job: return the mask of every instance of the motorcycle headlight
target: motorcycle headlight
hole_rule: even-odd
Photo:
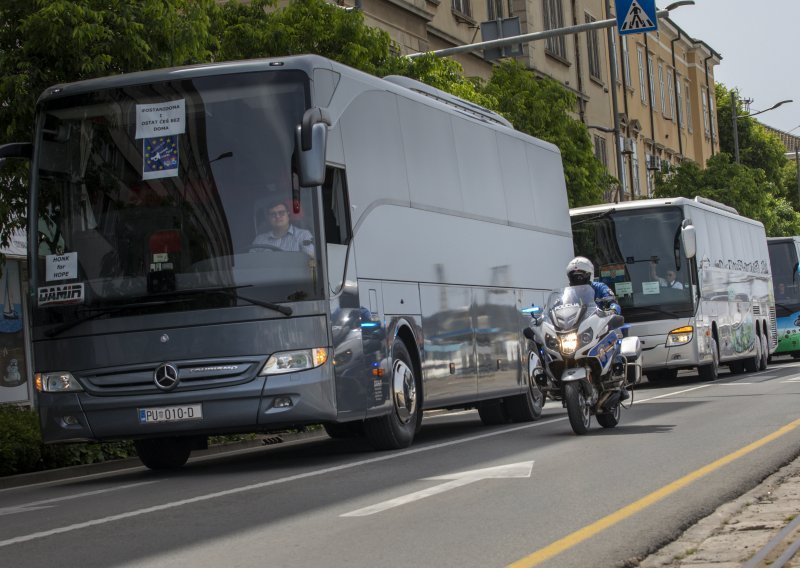
[[[566,354],[570,354],[574,353],[577,348],[578,344],[578,337],[576,333],[572,332],[561,336],[561,349],[562,353]]]
[[[593,339],[593,331],[591,328],[581,333],[580,338],[580,344],[582,345],[586,345],[590,343]]]
[[[558,339],[553,336],[549,334],[546,334],[545,338],[545,342],[547,347],[552,350],[555,350],[559,348],[559,343]]]
[[[314,368],[323,365],[328,359],[328,348],[316,348],[310,349],[280,352],[270,356],[259,375],[270,375],[288,373]]]
[[[683,345],[688,343],[692,340],[693,334],[693,326],[684,326],[670,331],[666,343],[668,347]]]

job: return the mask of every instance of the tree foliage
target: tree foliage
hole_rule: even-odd
[[[785,197],[781,196],[775,185],[767,177],[763,170],[735,163],[728,153],[719,153],[708,160],[705,169],[701,169],[697,164],[687,161],[668,175],[660,174],[656,176],[656,197],[686,197],[692,199],[696,196],[706,197],[736,208],[740,214],[760,221],[764,224],[768,236],[778,236],[800,234],[800,216]]]

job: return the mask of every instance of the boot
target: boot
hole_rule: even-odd
[[[630,395],[626,387],[624,385],[620,387],[620,399],[619,397],[620,402],[622,402],[629,399]]]

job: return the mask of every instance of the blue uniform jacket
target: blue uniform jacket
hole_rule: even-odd
[[[590,283],[594,291],[595,300],[599,303],[600,300],[605,299],[608,303],[608,309],[613,309],[617,314],[621,314],[621,308],[616,301],[615,295],[611,289],[604,283],[598,281],[594,281]]]

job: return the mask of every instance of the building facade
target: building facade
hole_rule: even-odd
[[[555,79],[576,95],[578,100],[575,117],[589,126],[597,157],[622,184],[622,193],[606,195],[608,200],[647,197],[652,194],[654,171],[670,168],[688,159],[704,166],[707,159],[719,150],[714,91],[714,67],[720,64],[722,57],[703,41],[692,38],[668,18],[660,18],[656,32],[619,36],[616,26],[555,37],[525,44],[518,59],[535,74]],[[518,17],[521,35],[616,18],[613,0],[420,0],[343,0],[364,13],[366,24],[385,29],[398,44],[403,54],[443,49],[483,41],[480,23]],[[479,51],[453,55],[467,75],[489,78],[493,64]],[[615,143],[612,89],[616,90],[620,137]],[[618,168],[616,143],[621,154],[622,170]],[[616,67],[615,77],[611,76],[611,57]]]

